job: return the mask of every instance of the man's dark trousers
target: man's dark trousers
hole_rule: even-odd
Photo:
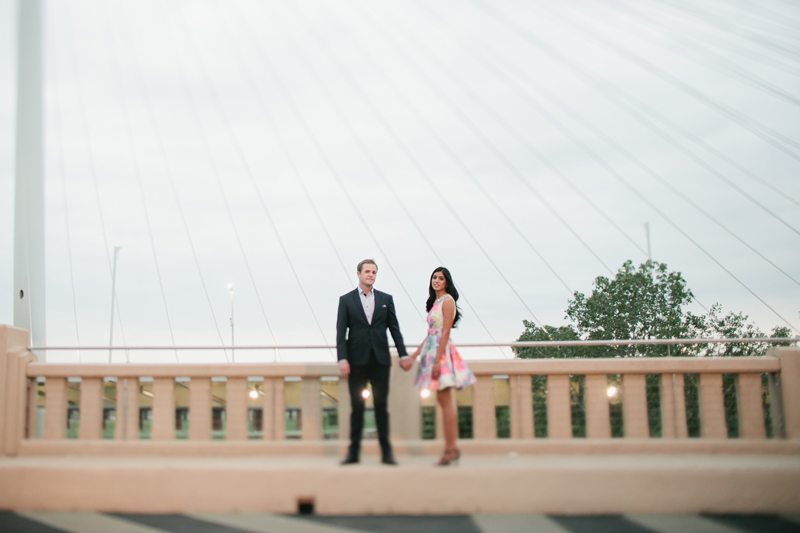
[[[373,350],[366,365],[352,366],[348,380],[349,390],[351,398],[350,436],[351,442],[350,448],[352,453],[359,454],[364,421],[365,400],[361,394],[367,387],[368,381],[372,386],[372,394],[376,424],[382,455],[387,457],[391,452],[391,446],[389,440],[389,420],[387,407],[388,401],[389,382],[391,366],[379,364]]]

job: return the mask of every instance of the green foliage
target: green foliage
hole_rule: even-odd
[[[524,330],[518,341],[523,342],[574,341],[581,340],[578,332],[570,325],[558,327],[547,326],[539,327],[531,321],[523,320]],[[584,347],[515,347],[514,350],[518,358],[573,358],[586,356]]]
[[[509,406],[495,406],[496,428],[497,438],[510,438],[510,411]]]
[[[595,278],[593,291],[588,297],[577,290],[567,304],[566,315],[573,323],[561,326],[539,325],[523,319],[524,330],[517,341],[549,341],[708,338],[758,338],[767,336],[742,313],[730,312],[724,315],[720,304],[714,304],[706,315],[696,315],[683,309],[694,301],[694,296],[680,272],[670,272],[666,264],[648,260],[635,268],[631,261],[626,261],[612,279],[602,276]],[[563,358],[641,356],[745,356],[764,355],[770,345],[788,345],[789,343],[738,343],[722,344],[668,346],[664,345],[618,346],[519,347],[514,348],[518,358]],[[787,327],[776,326],[770,333],[770,337],[791,337],[791,330]]]
[[[473,438],[472,413],[472,406],[458,406],[457,412],[458,420],[458,437],[463,439],[466,438]]]
[[[546,404],[547,392],[547,376],[541,375],[534,375],[532,378],[533,397],[534,427],[535,437],[540,438],[547,437],[548,433],[548,421]]]
[[[422,439],[435,439],[435,407],[427,406],[422,408]]]
[[[582,438],[586,437],[586,420],[585,403],[584,384],[585,380],[583,375],[574,375],[570,377],[570,398],[571,408],[572,430],[573,438]]]
[[[576,291],[568,303],[566,315],[572,323],[560,326],[540,325],[524,320],[524,330],[517,341],[553,341],[706,338],[767,338],[765,334],[742,313],[730,312],[724,315],[720,304],[714,304],[706,315],[696,315],[684,309],[694,301],[694,296],[680,272],[670,272],[664,263],[648,261],[636,267],[627,260],[612,279],[602,276],[596,278],[590,296]],[[517,358],[562,358],[672,356],[763,356],[770,346],[787,346],[791,343],[759,342],[668,346],[664,345],[612,346],[514,347]],[[685,374],[685,392],[688,433],[695,438],[700,435],[698,375]],[[658,375],[647,375],[646,380],[648,418],[651,437],[659,437],[662,433],[660,410],[660,379]],[[534,428],[536,437],[547,436],[546,389],[546,376],[533,376]],[[583,403],[583,376],[571,376],[571,393],[573,437],[585,436],[585,413]],[[731,438],[739,435],[735,375],[723,375],[723,389],[728,433]],[[617,437],[624,432],[621,410],[611,404],[612,434]],[[771,436],[772,430],[769,409],[769,394],[764,375],[763,391],[767,430]],[[793,334],[789,328],[779,326],[770,331],[769,337],[789,337]]]
[[[666,264],[648,261],[635,268],[630,260],[623,264],[613,279],[602,276],[595,278],[593,293],[588,297],[577,290],[566,311],[567,315],[575,324],[578,333],[582,338],[590,340],[680,338],[687,337],[696,321],[694,316],[683,312],[683,307],[693,302],[693,296],[680,272],[668,272]],[[649,356],[667,355],[666,346],[630,346],[621,348],[592,347],[589,351],[591,357],[651,355]]]
[[[660,389],[660,375],[656,374],[648,374],[645,376],[646,382],[646,396],[648,419],[649,431],[650,437],[657,438],[662,436],[661,402]]]

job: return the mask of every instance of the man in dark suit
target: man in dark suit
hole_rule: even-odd
[[[373,289],[378,267],[372,259],[366,259],[359,263],[357,269],[359,284],[356,289],[340,297],[337,321],[337,355],[342,376],[347,377],[352,406],[350,432],[351,442],[347,456],[342,464],[353,464],[359,462],[364,417],[365,399],[362,395],[369,381],[372,386],[374,408],[383,464],[396,465],[389,440],[389,421],[387,407],[391,361],[386,331],[388,327],[401,358],[408,357],[396,315],[392,296]]]

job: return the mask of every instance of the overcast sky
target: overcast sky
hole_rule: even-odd
[[[562,325],[571,291],[590,292],[595,276],[612,274],[625,260],[646,260],[645,223],[649,223],[653,258],[683,273],[698,301],[696,313],[719,301],[725,311],[742,311],[766,333],[777,325],[800,323],[800,8],[782,1],[539,2],[490,1],[350,2],[148,1],[130,2],[68,1],[45,3],[47,334],[48,345],[108,345],[112,249],[121,245],[117,277],[119,310],[114,343],[134,345],[218,345],[230,343],[228,282],[234,284],[236,345],[333,344],[338,296],[354,288],[356,262],[371,256],[379,265],[377,288],[392,294],[408,344],[422,341],[428,278],[435,266],[447,265],[462,291],[464,318],[454,342],[510,342],[522,332],[522,319]],[[0,323],[12,323],[14,129],[16,81],[16,1],[0,0],[0,295]],[[281,359],[333,359],[332,352],[280,352]],[[221,352],[183,355],[183,360],[225,360]],[[133,354],[133,360],[175,360],[171,353]],[[236,360],[271,360],[272,353],[241,353]],[[50,361],[77,361],[76,351],[48,355]],[[468,358],[499,356],[501,351],[464,351]],[[82,361],[101,360],[107,355],[82,352]]]

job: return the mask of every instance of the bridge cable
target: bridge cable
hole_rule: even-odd
[[[605,1],[598,2],[624,20],[620,23],[610,22],[614,31],[624,31],[646,41],[683,59],[690,61],[710,70],[718,72],[730,78],[746,84],[774,97],[785,101],[796,106],[800,106],[800,98],[774,85],[760,76],[751,72],[726,58],[722,55],[706,48],[702,49],[703,55],[698,55],[699,50],[696,44],[688,43],[684,39],[675,36],[664,30],[668,28],[665,24],[628,6],[624,7],[618,4],[610,5]],[[653,33],[678,45],[678,49],[671,47],[666,43],[653,37]],[[568,7],[574,17],[584,18],[582,9],[578,10],[572,7]],[[583,1],[583,6],[587,7],[587,2]],[[635,30],[634,26],[642,26]]]
[[[69,218],[69,207],[67,195],[67,188],[64,155],[63,130],[60,108],[60,92],[61,82],[59,65],[58,48],[56,41],[57,35],[53,35],[50,53],[52,54],[54,80],[53,87],[54,113],[55,130],[57,142],[58,166],[62,192],[62,199],[64,206],[64,219],[71,291],[75,327],[78,362],[82,363],[80,347],[81,346],[77,313],[76,294],[74,279],[74,269],[72,253],[71,236]]]
[[[327,89],[315,68],[295,45],[295,54],[304,66],[318,82],[319,86],[344,124],[348,127],[350,134],[364,155],[376,171],[395,199],[403,212],[412,224],[433,255],[440,264],[444,263],[430,242],[425,233],[419,226],[391,183],[386,176],[384,171],[361,138],[346,115]],[[262,50],[257,44],[249,27],[247,33],[251,38],[257,51],[261,57],[263,63],[267,64],[274,78],[279,78],[269,58],[264,55]],[[492,341],[496,341],[476,310],[472,305],[464,292],[460,290],[464,302],[472,311],[480,324]],[[282,91],[287,98],[291,98],[288,91]],[[504,352],[498,347],[504,356]]]
[[[272,339],[273,343],[277,344],[274,336],[262,302],[245,252],[242,244],[241,239],[235,224],[229,204],[222,188],[221,183],[217,179],[217,184],[221,194],[226,211],[233,228],[237,241],[244,260],[245,265],[252,283],[265,320]],[[138,166],[135,166],[137,175],[138,178]]]
[[[580,72],[583,78],[589,77],[579,67],[575,67],[571,62],[560,53],[554,50],[541,40],[523,27],[494,10],[489,6],[485,6],[484,12],[492,13],[495,20],[502,21],[501,25],[513,31],[518,35],[563,63],[564,65],[569,66],[571,70]],[[683,230],[667,217],[664,213],[648,200],[644,197],[639,197],[645,202],[655,211],[686,238],[691,242],[750,293],[769,309],[785,323],[796,331],[800,331],[745,284],[729,270]]]
[[[131,125],[130,112],[125,91],[124,83],[118,71],[118,65],[116,43],[113,37],[113,32],[108,32],[112,37],[112,49],[115,56],[114,67],[119,93],[125,112],[125,121],[131,155],[131,159],[134,175],[142,206],[148,236],[155,267],[156,273],[169,331],[173,346],[176,346],[166,297],[159,265],[147,203],[139,165],[139,161]],[[132,42],[123,16],[118,18],[122,19],[119,25],[128,41]],[[134,64],[138,67],[138,62],[135,52],[132,48],[132,56]],[[174,349],[176,362],[179,362],[178,351]]]
[[[226,361],[230,362],[230,358],[224,346],[224,341],[221,333],[199,261],[180,197],[174,178],[174,174],[152,103],[151,97],[141,72],[140,65],[134,51],[134,71],[142,95],[149,120],[155,139],[161,161],[169,184],[172,197],[178,212],[187,242],[189,246],[191,253],[211,315]],[[123,103],[126,107],[126,117],[130,117],[127,100],[123,98]],[[135,46],[131,41],[131,49],[133,50]]]
[[[626,107],[626,112],[644,124],[696,162],[716,177],[734,189],[770,216],[795,233],[800,235],[799,231],[726,177],[721,173],[695,154],[683,147],[673,139],[641,119],[639,113],[633,113]],[[630,94],[612,84],[609,91],[622,94],[634,105],[679,132],[694,140],[705,148],[728,162],[763,184],[767,183],[740,165],[688,132],[650,109]],[[584,79],[590,79],[590,86],[602,85],[606,91],[598,91],[608,98],[612,99],[619,105],[621,99],[607,94],[609,82],[598,80],[595,76],[539,40],[541,46],[533,41],[528,41],[541,50],[550,55],[579,75]],[[781,193],[782,196],[787,197],[786,193]],[[527,35],[537,39],[529,33]],[[789,200],[796,204],[796,200]],[[796,158],[800,161],[800,157]]]
[[[641,68],[696,99],[738,125],[794,159],[800,161],[800,156],[793,150],[783,145],[788,145],[796,149],[800,149],[800,144],[764,124],[759,121],[732,109],[693,87],[655,64],[643,58],[611,40],[599,35],[588,27],[562,16],[545,6],[540,6],[568,25],[576,27],[578,33],[582,36],[589,36],[607,48],[615,52]],[[477,6],[483,11],[490,14],[495,20],[502,20],[504,25],[522,32],[527,40],[536,40],[542,46],[548,46],[542,40],[533,35],[531,31],[495,8],[482,0],[471,0],[472,5]],[[549,47],[553,54],[563,55]]]
[[[645,255],[646,251],[620,227],[554,164],[548,159],[493,109],[486,102],[483,98],[470,88],[468,84],[458,78],[445,63],[427,54],[427,60],[435,63],[438,71],[444,73],[450,78],[497,122],[518,141],[522,144],[550,170],[566,183],[616,230]],[[457,116],[475,132],[479,131],[478,127],[471,121],[465,113],[454,105],[443,90],[428,76],[415,59],[395,43],[394,48],[439,97]],[[514,174],[538,199],[543,199],[542,195],[520,174]],[[450,149],[446,151],[455,159],[467,176],[474,180],[474,176],[467,170]],[[485,189],[477,182],[477,187],[483,192],[488,201],[492,201]],[[545,204],[552,213],[556,210],[544,199]],[[567,228],[575,234],[574,230],[565,222]],[[519,233],[519,228],[509,220]],[[564,283],[558,274],[554,272],[558,279]],[[435,137],[441,140],[440,136],[432,132]],[[406,98],[399,96],[410,106]],[[372,23],[378,22],[373,16]],[[481,140],[486,140],[485,136],[480,136]],[[572,293],[571,289],[567,286],[568,291]],[[383,33],[384,38],[389,34]],[[417,49],[422,45],[416,44]],[[610,273],[611,268],[606,267]],[[502,213],[502,208],[497,207]],[[395,88],[395,93],[399,94]],[[583,242],[579,236],[579,241]]]
[[[800,76],[800,69],[786,63],[774,56],[752,49],[730,40],[735,37],[730,35],[721,36],[717,33],[712,33],[708,26],[688,28],[686,24],[687,16],[658,10],[650,2],[645,9],[649,9],[653,18],[668,17],[681,24],[681,28],[672,27],[673,31],[679,31],[686,38],[720,48],[728,52],[753,60],[757,62],[796,76]],[[631,3],[627,3],[627,8],[632,9]],[[642,4],[636,4],[638,8]]]
[[[661,3],[681,11],[690,13],[698,19],[703,21],[724,31],[740,37],[744,39],[771,49],[797,60],[798,52],[784,46],[764,37],[761,33],[754,32],[723,19],[697,6],[696,2],[692,2],[691,5],[682,5],[678,2],[663,0],[657,0]]]
[[[103,244],[109,270],[109,275],[113,277],[113,267],[111,257],[111,251],[108,243],[107,232],[100,193],[94,156],[94,150],[89,131],[88,121],[83,93],[83,88],[80,65],[75,38],[72,29],[72,11],[67,7],[62,7],[66,12],[64,25],[68,35],[64,39],[70,43],[74,60],[78,100],[78,106],[81,126],[86,142],[90,173],[103,239]],[[122,316],[119,304],[119,297],[116,293],[114,298],[124,347],[126,344]],[[125,356],[129,358],[129,352],[126,352]]]
[[[556,95],[534,79],[534,77],[521,74],[506,58],[495,60],[503,63],[503,69],[514,72],[513,76],[506,75],[501,68],[492,65],[484,49],[488,49],[488,43],[480,37],[473,34],[472,37],[481,41],[485,46],[467,48],[470,57],[500,79],[504,80],[517,96],[558,129],[583,151],[609,172],[618,181],[624,179],[605,161],[541,104],[524,91],[514,79],[514,76],[525,79],[525,83],[576,121],[614,148],[626,158],[660,183],[761,258],[800,287],[800,282],[761,253],[699,205],[616,141],[574,110]],[[439,71],[445,71],[446,67],[440,61],[428,55],[428,59],[436,64]],[[451,36],[450,39],[455,43],[459,42]],[[499,54],[494,54],[492,58],[497,58]]]
[[[351,272],[345,265],[339,250],[335,244],[323,220],[318,208],[309,191],[302,174],[295,160],[291,155],[287,142],[277,125],[275,120],[258,87],[252,75],[242,57],[241,51],[234,49],[237,53],[237,58],[240,65],[240,71],[244,74],[253,92],[258,98],[258,102],[266,121],[276,138],[286,161],[289,163],[307,202],[311,208],[320,227],[337,259],[348,284],[355,287]]]
[[[327,338],[320,324],[294,265],[290,257],[270,211],[261,193],[249,163],[220,97],[209,76],[207,70],[203,70],[203,77],[208,91],[212,96],[218,111],[224,120],[230,137],[233,142],[240,161],[262,207],[269,223],[308,307],[315,323],[325,343],[328,344]],[[187,37],[187,42],[191,43],[191,48],[195,61],[205,66],[204,61],[198,59],[201,55],[196,43],[186,25],[182,11],[177,17],[183,32]],[[202,131],[202,126],[193,100],[190,96],[192,110],[198,125]],[[187,86],[185,74],[179,66],[184,88],[189,96],[191,93]],[[205,134],[202,134],[203,140],[210,158],[211,149]],[[331,355],[335,357],[331,350]]]
[[[329,50],[329,46],[316,32],[312,36],[320,49],[325,51],[327,56],[333,61],[335,67],[351,88],[359,97],[361,101],[367,103],[374,116],[388,133],[401,151],[409,160],[420,175],[437,195],[440,200],[483,254],[487,260],[496,270],[499,275],[529,313],[538,322],[537,317],[484,248],[436,185],[410,150],[374,103],[369,99],[368,95],[334,53]],[[393,193],[405,210],[404,205],[394,190],[389,181],[385,178]],[[375,168],[382,172],[377,162],[371,155]],[[356,130],[350,125],[351,131]]]
[[[770,23],[797,31],[800,31],[800,20],[792,18],[783,13],[779,13],[771,9],[763,2],[759,2],[757,11],[745,6],[752,6],[751,3],[739,1],[733,2],[722,2],[717,4],[727,7],[731,4],[737,4],[738,9],[746,13],[735,15],[743,17],[747,20],[751,17],[755,17],[760,18]],[[796,3],[793,7],[797,7]]]
[[[692,142],[789,201],[800,206],[799,202],[742,165],[678,124],[672,121],[637,98],[630,93],[591,73],[552,48],[529,42],[555,59],[568,68],[601,95],[615,104],[622,110],[703,167],[709,172],[741,194],[792,231],[797,231],[790,225],[752,197],[722,174],[655,125],[651,120],[655,120]]]
[[[567,230],[568,230],[610,274],[612,270],[599,256],[577,233],[561,215],[555,210],[529,181],[525,180],[522,174],[489,138],[471,121],[465,116],[459,114],[460,118],[466,123],[479,139],[484,143],[500,162],[526,186]],[[364,91],[358,85],[350,73],[346,75],[350,84],[360,92],[363,100],[367,102],[377,115],[382,123],[397,141],[404,152],[423,176],[433,187],[446,206],[475,241],[490,261],[494,264],[494,262],[480,245],[451,206],[445,197],[433,182],[413,155],[408,149],[374,103],[371,102]],[[316,40],[320,39],[318,35],[312,35]]]
[[[618,90],[644,113],[661,122],[681,135],[685,137],[735,168],[755,181],[759,183],[784,199],[800,207],[800,201],[796,200],[793,196],[778,188],[718,150],[712,147],[688,131],[682,128],[640,101],[633,96],[621,90]],[[751,196],[720,173],[714,175],[759,207],[774,216],[765,206],[761,205]],[[789,225],[784,220],[778,219],[783,225]],[[641,121],[636,115],[630,115]],[[800,76],[800,70],[796,74]],[[653,130],[660,135],[659,131]],[[629,114],[632,112],[626,110]]]
[[[315,150],[330,174],[345,196],[350,206],[379,252],[385,259],[389,269],[395,277],[417,313],[421,320],[425,320],[418,310],[416,304],[389,260],[389,256],[385,252],[345,185],[338,172],[320,143],[316,135],[303,115],[281,79],[274,72],[269,71],[281,93],[284,97],[288,106],[314,145]],[[271,67],[271,63],[265,62],[267,66]],[[261,54],[262,58],[266,57]]]

